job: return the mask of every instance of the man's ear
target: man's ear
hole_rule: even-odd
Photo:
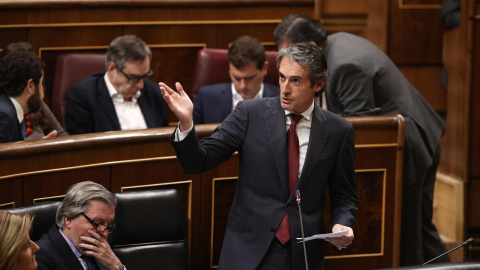
[[[314,85],[315,92],[318,92],[322,90],[325,84],[325,82],[320,82],[322,83],[318,83]]]
[[[36,86],[34,82],[33,83],[33,79],[29,79],[27,82],[25,89],[30,95],[31,96],[35,94],[35,86]]]
[[[263,66],[262,71],[263,76],[266,76],[268,72],[269,62],[267,61],[265,61]]]
[[[112,62],[109,62],[107,66],[107,70],[109,73],[114,71],[116,67],[114,63],[115,62],[110,61]]]
[[[69,229],[73,226],[73,219],[75,218],[68,217],[64,217],[64,219],[65,227]]]
[[[314,41],[310,41],[309,43],[316,46],[318,49],[319,47],[319,50],[323,51],[323,46],[318,46]]]

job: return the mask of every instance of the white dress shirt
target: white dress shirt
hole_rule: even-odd
[[[138,91],[136,95],[132,97],[132,101],[125,101],[122,95],[117,91],[109,80],[106,72],[105,79],[106,85],[113,102],[118,119],[120,124],[121,130],[127,130],[146,129],[147,127],[145,120],[140,107],[137,101],[141,94],[141,91]]]
[[[22,107],[21,106],[14,98],[10,97],[9,97],[13,104],[15,108],[19,124],[24,120],[24,112]]]
[[[300,114],[303,116],[300,120],[296,125],[297,132],[299,141],[299,173],[298,177],[300,177],[303,167],[306,156],[308,145],[310,133],[312,122],[312,118],[314,106],[313,101],[311,105],[306,111]],[[285,110],[286,118],[286,133],[290,127],[291,123],[291,119],[288,115],[294,113]]]
[[[232,111],[233,111],[238,103],[239,102],[244,100],[244,98],[237,92],[233,83],[231,83],[232,99]],[[263,97],[264,85],[262,82],[261,85],[259,92],[252,98],[261,98]]]

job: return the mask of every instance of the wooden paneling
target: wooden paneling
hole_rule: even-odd
[[[23,183],[22,178],[10,178],[8,179],[4,179],[0,180],[0,196],[1,200],[0,201],[0,209],[4,209],[8,208],[17,207],[23,205]]]
[[[110,175],[108,167],[96,167],[92,168],[76,169],[57,172],[49,172],[41,174],[28,175],[24,177],[24,193],[23,191],[24,198],[23,205],[33,205],[35,200],[45,200],[49,197],[60,196],[64,196],[68,188],[74,184],[83,181],[93,181],[102,185],[108,189],[110,189]]]
[[[445,116],[447,107],[447,93],[446,89],[441,80],[441,75],[443,68],[442,66],[401,66],[400,69],[405,76],[414,86],[432,107],[437,111],[440,115]]]
[[[480,73],[480,18],[476,17],[474,24],[474,32],[473,36],[474,40],[473,61],[473,69],[472,73],[475,74],[472,79],[473,79],[473,84],[471,94],[471,115],[470,125],[471,129],[470,140],[470,149],[476,149],[470,151],[470,176],[476,179],[476,181],[480,181],[480,166],[477,165],[480,164],[480,142],[478,138],[480,138],[480,109],[478,105],[480,102],[480,76],[476,75]]]
[[[440,17],[439,5],[430,5],[428,1],[422,1],[420,5],[402,5],[403,0],[391,0],[390,14],[389,43],[388,54],[395,63],[400,64],[417,64],[421,65],[428,64],[435,64],[440,65],[442,61],[442,29]],[[416,4],[421,0],[417,0]]]
[[[348,0],[337,0],[335,1],[321,1],[321,5],[323,14],[338,15],[355,14],[364,15],[369,11],[367,10],[368,4],[368,0],[357,0],[353,6],[352,2]]]

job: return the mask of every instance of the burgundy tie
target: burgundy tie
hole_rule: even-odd
[[[289,195],[291,194],[295,186],[298,179],[299,165],[299,143],[298,136],[296,130],[296,125],[303,115],[291,114],[291,124],[287,134],[288,139],[287,144],[288,161]],[[290,241],[291,237],[288,219],[287,214],[285,214],[277,231],[275,236],[283,245],[289,241]]]

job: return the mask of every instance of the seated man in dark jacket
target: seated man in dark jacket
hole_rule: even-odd
[[[144,42],[135,36],[127,35],[119,37],[112,41],[107,51],[106,62],[107,72],[90,76],[84,79],[72,87],[68,94],[65,110],[65,119],[67,130],[70,134],[78,134],[119,130],[132,130],[168,126],[168,121],[163,99],[157,84],[147,80],[153,73],[150,66],[152,55],[150,50]]]
[[[269,63],[266,59],[264,47],[258,40],[247,36],[243,36],[236,40],[230,48],[227,57],[229,68],[229,73],[232,83],[222,83],[200,87],[195,98],[193,115],[195,124],[220,123],[232,112],[238,102],[246,99],[279,96],[280,91],[278,87],[268,84],[262,82],[267,72]]]

